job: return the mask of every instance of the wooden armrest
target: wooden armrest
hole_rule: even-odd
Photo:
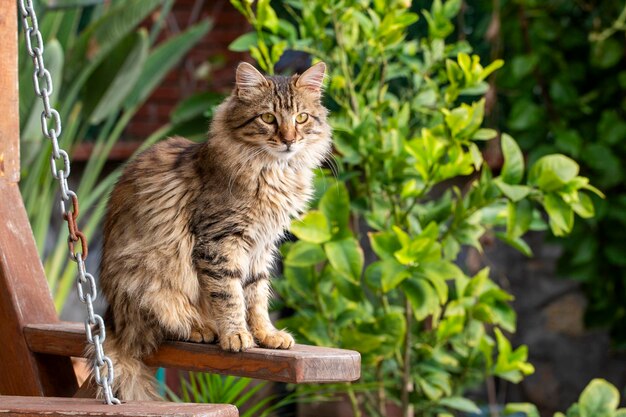
[[[154,353],[144,360],[147,366],[173,368],[240,376],[282,382],[301,383],[348,382],[360,379],[360,354],[355,351],[295,344],[291,350],[281,350],[254,348],[239,353],[225,352],[216,345],[173,341],[167,341]],[[27,325],[24,329],[25,338],[32,352],[66,356],[83,357],[86,342],[84,327],[81,323],[62,322],[55,324],[47,324]]]
[[[128,402],[120,405],[112,406],[104,404],[100,400],[48,397],[0,396],[0,416],[30,417],[37,416],[57,417],[64,416],[78,417],[82,416],[87,417],[99,416],[116,417],[137,417],[141,416],[154,417],[239,417],[236,406],[224,404],[198,404],[158,402]]]

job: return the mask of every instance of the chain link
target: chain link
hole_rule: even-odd
[[[52,147],[50,162],[50,168],[53,176],[59,183],[61,194],[60,206],[62,215],[68,226],[69,235],[68,244],[70,259],[77,263],[78,274],[77,283],[77,290],[80,301],[85,304],[87,312],[85,323],[87,341],[94,346],[94,380],[103,390],[107,404],[120,404],[119,400],[114,396],[111,389],[114,378],[113,364],[110,358],[105,355],[103,344],[106,338],[105,324],[103,318],[94,312],[93,302],[97,299],[97,290],[94,276],[86,271],[85,262],[88,255],[88,246],[86,237],[79,228],[76,221],[79,215],[79,205],[77,196],[70,188],[67,181],[71,171],[69,154],[59,147],[58,138],[62,131],[60,114],[50,105],[50,96],[53,91],[53,86],[50,72],[46,69],[43,56],[44,46],[32,0],[19,0],[27,52],[32,57],[34,66],[33,79],[35,94],[42,99],[44,110],[41,116],[41,126],[43,135],[50,140]],[[76,247],[76,242],[80,242],[80,252]],[[71,200],[71,207],[66,206]]]

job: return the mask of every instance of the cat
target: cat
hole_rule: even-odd
[[[170,138],[149,148],[128,164],[111,194],[104,225],[104,240],[100,274],[101,288],[109,303],[107,336],[103,347],[115,365],[114,394],[122,400],[159,400],[152,371],[140,361],[166,339],[208,343],[217,341],[223,350],[238,352],[256,346],[281,349],[291,349],[295,339],[286,331],[276,329],[270,321],[268,310],[270,291],[269,277],[278,244],[293,218],[303,213],[312,194],[313,171],[330,155],[331,131],[321,99],[326,67],[321,61],[298,76],[264,76],[250,64],[242,63],[237,66],[235,89],[215,111],[206,142],[196,143],[180,137]]]

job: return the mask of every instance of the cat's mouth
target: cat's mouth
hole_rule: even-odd
[[[270,154],[272,154],[275,158],[280,159],[285,159],[283,160],[289,159],[296,155],[298,149],[296,148],[293,145],[289,147],[284,147],[276,148],[276,147],[268,149]]]

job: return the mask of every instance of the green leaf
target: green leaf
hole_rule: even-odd
[[[386,293],[395,288],[402,282],[410,276],[408,269],[403,265],[396,261],[395,259],[390,258],[375,263],[380,270],[381,287],[383,292]]]
[[[442,305],[448,300],[448,286],[447,281],[464,275],[460,268],[452,262],[446,261],[438,261],[436,262],[422,262],[418,268],[418,272],[426,278],[434,287],[439,297],[439,301]]]
[[[592,42],[591,57],[590,62],[593,66],[605,69],[613,67],[622,60],[623,52],[623,46],[617,39],[610,37],[601,42]]]
[[[514,202],[518,202],[528,196],[532,190],[532,188],[524,185],[513,185],[503,182],[499,177],[494,180],[495,185],[500,189],[505,196]]]
[[[501,59],[497,59],[493,61],[482,70],[480,74],[479,79],[481,81],[488,77],[489,75],[500,68],[504,66],[504,61]]]
[[[519,131],[523,131],[537,127],[543,120],[545,116],[545,110],[541,107],[527,99],[521,99],[515,101],[511,110],[508,121],[508,125],[511,130]]]
[[[555,145],[557,149],[568,154],[569,155],[576,158],[579,156],[583,141],[580,135],[576,130],[572,129],[557,129],[554,131],[555,137]]]
[[[327,242],[324,246],[326,254],[330,263],[336,271],[349,278],[355,283],[359,283],[364,262],[364,257],[363,252],[357,240],[353,238],[349,238],[338,241]]]
[[[527,76],[532,73],[538,62],[538,56],[535,54],[528,55],[517,55],[512,59],[511,64],[511,69],[513,77],[518,80]]]
[[[459,12],[461,8],[462,2],[461,0],[447,0],[443,6],[443,13],[445,17],[449,19],[453,19]]]
[[[603,110],[600,120],[597,127],[597,138],[603,143],[610,145],[617,145],[626,135],[626,122],[619,114],[616,110]],[[626,71],[623,71],[624,87],[621,88],[626,89]],[[579,137],[581,143],[583,139]]]
[[[198,117],[204,116],[210,108],[220,103],[224,99],[223,95],[211,92],[202,92],[193,94],[182,101],[178,103],[170,115],[171,124],[178,124],[183,123]]]
[[[543,205],[550,218],[550,226],[555,236],[561,236],[571,231],[574,221],[574,214],[573,209],[557,194],[553,193],[549,193],[544,196]]]
[[[258,34],[255,32],[250,32],[240,36],[231,43],[228,48],[232,51],[239,52],[248,52],[251,46],[256,46],[258,39]]]
[[[532,250],[528,244],[520,237],[514,238],[509,237],[507,234],[500,232],[496,232],[495,234],[498,239],[512,247],[520,252],[524,255],[530,258],[533,254]]]
[[[534,368],[530,363],[526,362],[528,353],[528,348],[524,344],[514,351],[512,351],[510,342],[497,327],[494,331],[496,335],[498,351],[497,361],[493,372],[498,376],[509,381],[516,383],[522,380],[524,375],[528,375],[534,373]]]
[[[614,386],[603,379],[594,379],[583,391],[580,397],[579,403],[580,417],[612,417],[619,404],[619,392]]]
[[[170,38],[153,49],[147,59],[139,78],[141,82],[136,83],[135,89],[129,95],[124,106],[128,109],[140,104],[144,102],[152,92],[156,88],[175,65],[179,63],[183,56],[196,45],[197,42],[204,37],[211,27],[210,21],[203,21],[186,30],[180,34]]]
[[[56,103],[60,90],[64,66],[64,51],[59,41],[55,39],[51,39],[45,46],[43,57],[44,57],[46,68],[50,71],[53,87],[53,92],[50,98],[50,104]],[[38,98],[33,104],[27,117],[21,116],[22,120],[26,120],[21,131],[21,141],[27,140],[30,141],[35,139],[41,137],[41,114],[43,110],[43,105]],[[34,151],[33,147],[22,146],[21,152],[27,156],[22,156],[22,161],[30,161],[29,154]],[[20,100],[23,100],[23,94],[20,90]],[[41,88],[45,87],[42,84]]]
[[[505,133],[501,137],[501,145],[504,158],[504,162],[501,173],[502,180],[508,184],[519,184],[523,178],[524,170],[524,157],[519,147],[516,142],[512,137]]]
[[[305,215],[301,220],[293,219],[291,226],[291,232],[300,239],[306,241],[320,244],[326,242],[331,239],[330,225],[325,215],[321,212],[316,210],[312,210]]]
[[[350,204],[349,197],[347,189],[344,183],[337,183],[337,186],[332,186],[328,189],[320,200],[319,205],[319,209],[326,217],[330,221],[331,231],[335,239],[348,237],[352,234],[349,228]]]
[[[90,119],[91,124],[98,124],[111,115],[118,111],[125,102],[128,95],[136,85],[143,68],[148,52],[148,33],[144,28],[131,35],[120,43],[94,72],[87,82],[85,87],[87,92],[85,102],[84,111],[91,114]]]
[[[361,354],[366,354],[377,350],[385,341],[384,335],[367,333],[362,332],[349,328],[345,328],[341,330],[341,337],[342,347],[348,349],[358,349]]]
[[[273,33],[277,33],[279,26],[279,21],[276,13],[270,5],[270,0],[259,0],[257,4],[257,16],[256,16],[258,24],[259,24],[268,29]]]
[[[526,417],[541,417],[537,408],[534,404],[526,403],[510,403],[505,406],[504,414],[507,415],[518,413],[522,413],[526,414]]]
[[[85,7],[99,4],[103,2],[103,0],[47,0],[46,3],[45,8],[49,10],[53,10],[67,8],[74,8]]]
[[[387,232],[369,232],[368,235],[373,251],[382,259],[387,259],[391,258],[395,260],[394,253],[400,249],[401,249],[401,245],[395,233]]]
[[[475,274],[471,279],[465,288],[462,294],[466,296],[475,297],[479,296],[484,290],[484,288],[489,281],[489,274],[490,270],[489,267],[485,267]]]
[[[319,244],[309,242],[301,240],[301,241],[296,242],[290,247],[284,262],[288,265],[299,267],[313,266],[325,260],[326,258],[325,254],[322,248]]]
[[[530,170],[528,179],[529,183],[535,185],[542,190],[547,191],[554,191],[560,189],[577,176],[579,172],[579,165],[569,157],[559,154],[544,156],[534,163]]]
[[[439,308],[438,296],[433,288],[426,280],[420,279],[411,279],[402,282],[401,287],[410,303],[415,317],[418,320],[422,320],[428,316],[435,313]]]
[[[623,176],[622,162],[615,150],[601,143],[588,143],[584,148],[582,158],[588,166],[598,173],[596,180],[601,186],[607,188],[618,184],[622,182]]]
[[[593,203],[591,198],[585,193],[580,192],[578,195],[580,201],[575,202],[571,205],[572,209],[580,216],[583,218],[590,218],[594,216],[595,212]]]
[[[330,265],[326,265],[320,279],[324,281],[332,281],[341,295],[347,299],[356,302],[361,302],[363,299],[363,292],[360,283],[353,280],[349,277],[343,274],[337,273]]]
[[[508,210],[507,223],[507,236],[512,239],[516,239],[526,233],[530,226],[533,216],[533,208],[531,204],[528,200],[522,200],[516,203],[514,202],[509,202],[507,206]]]
[[[476,144],[474,143],[470,143],[469,145],[469,149],[472,160],[475,170],[479,170],[482,165],[483,161],[483,156],[480,150]]]
[[[481,128],[472,136],[472,140],[490,140],[496,137],[497,135],[497,131],[493,129],[483,128]]]
[[[311,289],[312,288],[317,277],[313,275],[316,274],[311,266],[301,267],[296,267],[292,265],[284,264],[283,273],[285,280],[279,280],[278,283],[284,283],[290,291],[289,296],[295,299],[299,299],[309,297]]]
[[[397,309],[384,314],[377,322],[376,328],[378,331],[386,336],[386,343],[392,350],[389,354],[393,354],[394,350],[399,348],[403,343],[405,339],[406,330],[407,329],[405,315],[401,309]]]
[[[113,7],[109,8],[105,14],[86,28],[80,35],[69,54],[72,58],[70,70],[70,77],[76,77],[79,73],[87,71],[89,73],[107,57],[111,50],[116,47],[119,42],[126,37],[151,13],[162,4],[162,0],[128,0],[122,3],[118,3]],[[85,66],[88,61],[89,66]]]
[[[460,397],[446,397],[439,400],[439,404],[450,408],[468,413],[473,413],[478,414],[481,412],[474,402],[466,398]]]

